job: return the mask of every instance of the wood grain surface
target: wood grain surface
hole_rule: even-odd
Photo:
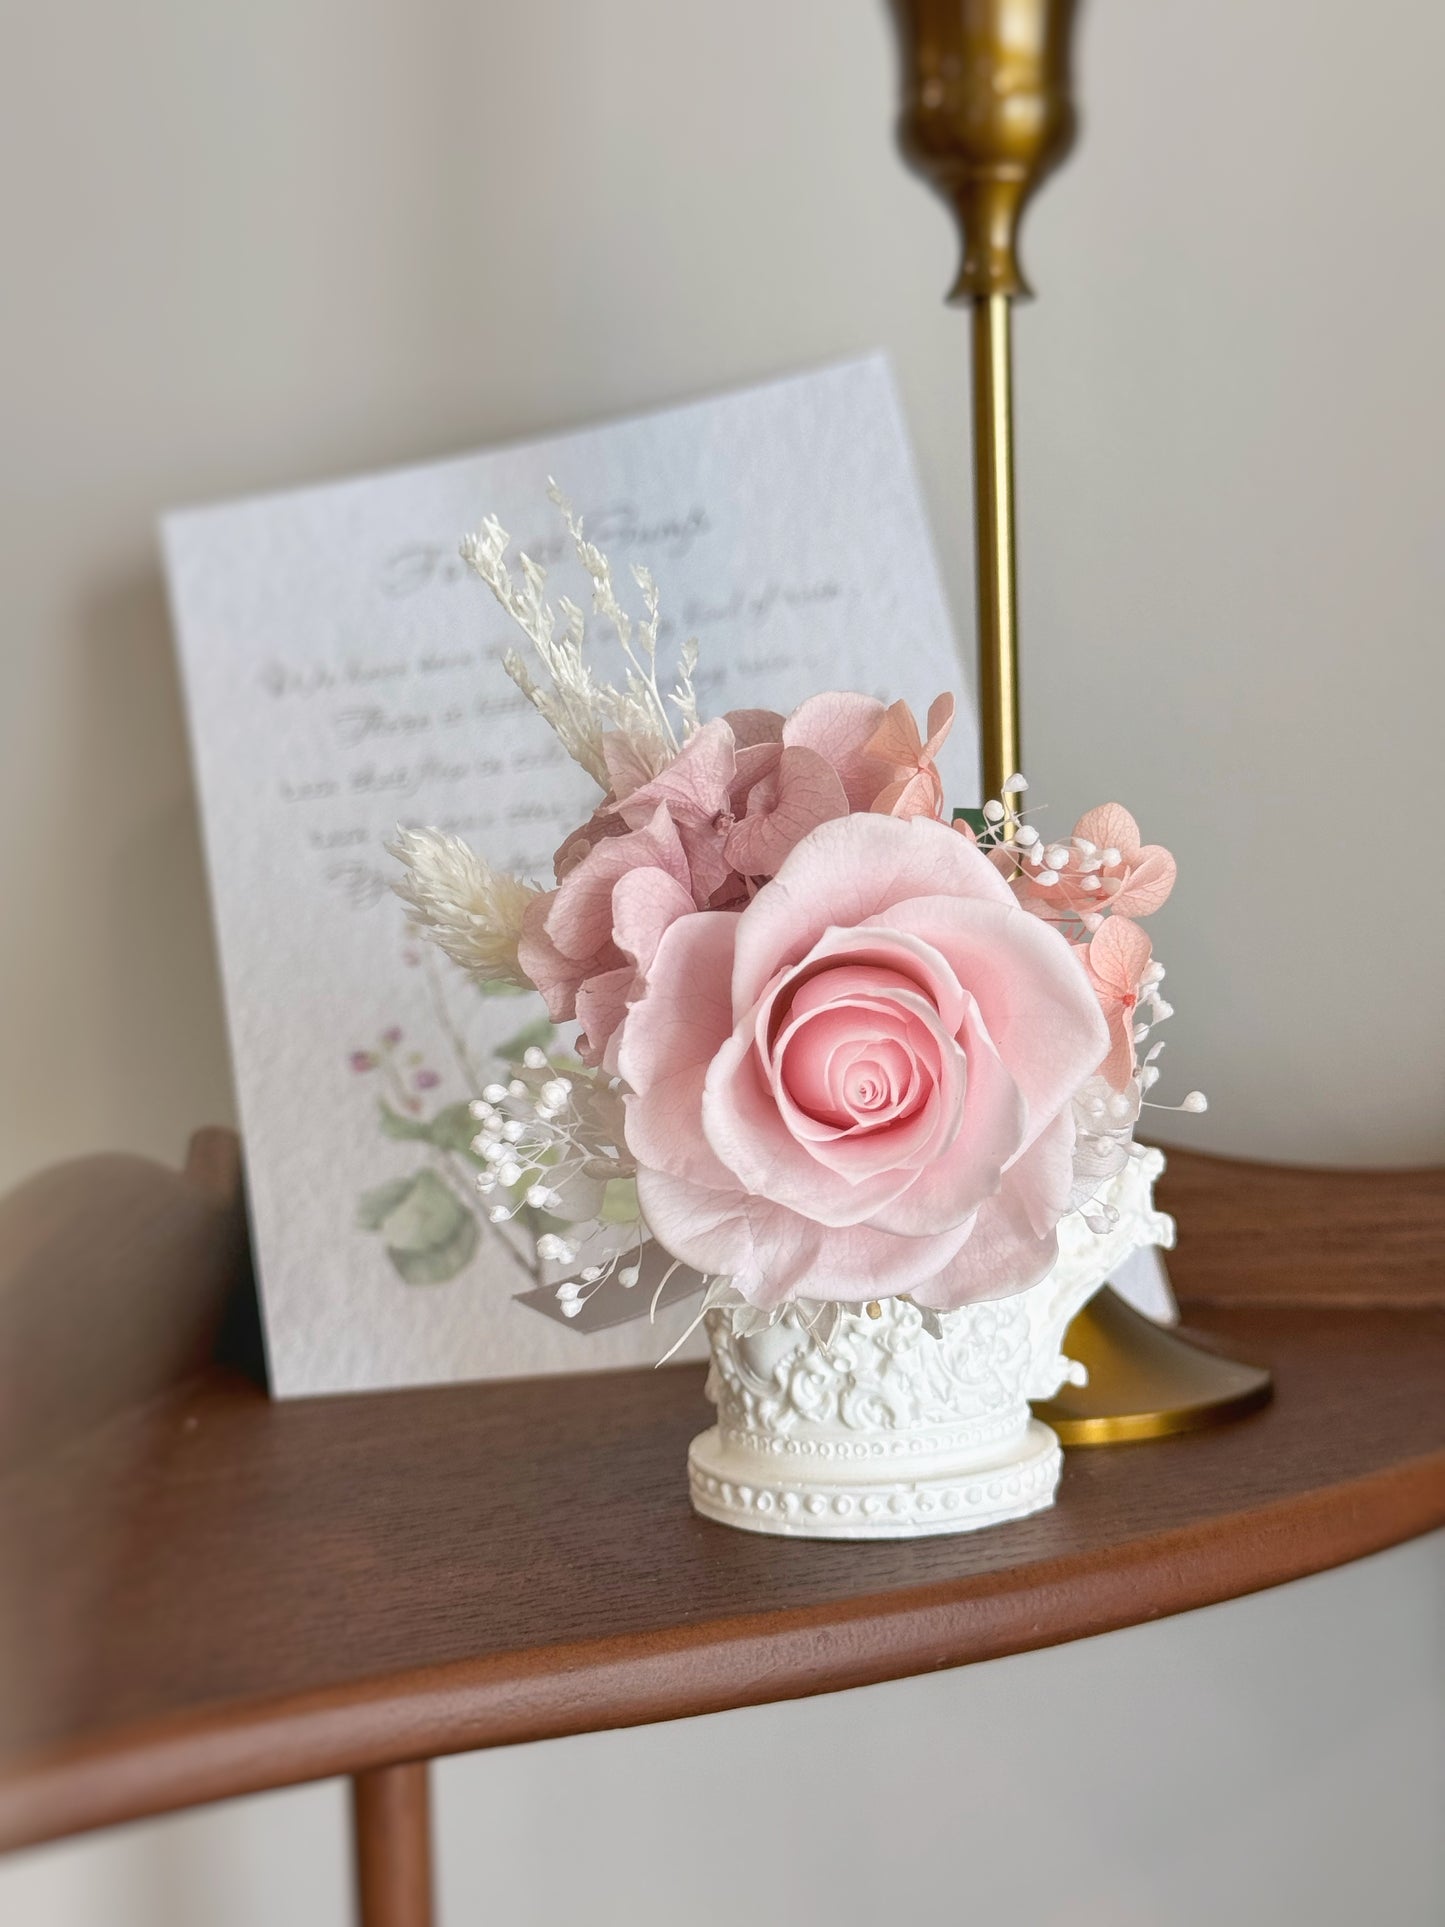
[[[685,1446],[709,1418],[695,1367],[272,1404],[253,1375],[204,1360],[236,1262],[240,1215],[233,1141],[207,1133],[183,1175],[124,1159],[89,1161],[33,1183],[0,1208],[0,1373],[21,1391],[0,1437],[0,1847],[303,1780],[389,1767],[440,1753],[658,1720],[828,1691],[1035,1648],[1224,1599],[1352,1559],[1445,1523],[1445,1345],[1438,1173],[1283,1172],[1172,1152],[1164,1200],[1184,1221],[1175,1282],[1232,1353],[1273,1367],[1278,1396],[1266,1411],[1218,1432],[1068,1455],[1057,1507],[988,1533],[886,1545],[798,1543],[749,1535],[697,1519],[686,1501]],[[1382,1303],[1367,1312],[1342,1303],[1374,1277]],[[43,1370],[25,1386],[32,1347]]]
[[[1170,1148],[1156,1195],[1162,1207],[1176,1216],[1180,1233],[1167,1267],[1181,1301],[1252,1305],[1309,1303],[1360,1306],[1445,1304],[1445,1169],[1343,1170],[1280,1166],[1217,1158]]]
[[[749,1535],[697,1519],[686,1500],[685,1445],[707,1417],[697,1368],[272,1404],[244,1377],[216,1372],[98,1429],[0,1488],[0,1655],[0,1843],[11,1845],[252,1790],[434,1754],[656,1720],[826,1691],[1025,1650],[1220,1600],[1351,1559],[1445,1522],[1445,1313],[1298,1310],[1210,1316],[1233,1350],[1274,1367],[1278,1398],[1266,1412],[1214,1433],[1069,1456],[1056,1509],[988,1533],[884,1545],[798,1543]]]

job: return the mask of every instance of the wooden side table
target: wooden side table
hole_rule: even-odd
[[[1248,1166],[1173,1151],[1160,1196],[1184,1226],[1171,1270],[1191,1326],[1274,1368],[1276,1402],[1226,1430],[1069,1455],[1057,1507],[982,1535],[857,1546],[759,1538],[703,1522],[688,1508],[684,1450],[705,1414],[698,1367],[270,1403],[255,1373],[236,1142],[225,1132],[197,1137],[184,1175],[134,1158],[94,1158],[41,1175],[0,1205],[0,1815],[0,1847],[11,1848],[193,1805],[335,1775],[352,1776],[360,1915],[365,1927],[423,1927],[432,1917],[426,1762],[440,1755],[805,1696],[1033,1649],[1225,1599],[1343,1563],[1445,1523],[1445,1172],[1326,1173]]]

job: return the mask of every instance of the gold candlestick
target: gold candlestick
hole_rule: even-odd
[[[1011,367],[1011,296],[996,292],[972,301],[976,554],[979,655],[979,701],[982,724],[982,797],[1002,797],[1015,808],[1022,799],[1005,787],[1020,768]]]
[[[1003,796],[1006,781],[1020,769],[1011,372],[1011,301],[1030,292],[1017,256],[1017,234],[1024,206],[1037,184],[1067,153],[1076,127],[1067,67],[1073,0],[914,0],[900,8],[911,69],[903,134],[911,159],[934,179],[954,207],[965,251],[949,299],[971,307],[973,344],[975,522],[983,797]]]
[[[984,798],[999,797],[1020,766],[1010,324],[1012,301],[1030,295],[1016,252],[1023,207],[1041,180],[1068,153],[1076,128],[1068,65],[1075,0],[897,0],[905,63],[904,150],[949,199],[961,226],[964,258],[949,298],[971,309],[980,717]],[[1221,1422],[1256,1408],[1271,1396],[1269,1373],[1219,1357],[1137,1314],[1107,1285],[1070,1325],[1064,1349],[1089,1367],[1089,1382],[1035,1408],[1066,1444],[1100,1444],[1147,1438]]]

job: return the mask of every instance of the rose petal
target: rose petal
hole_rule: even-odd
[[[1088,976],[1068,942],[1054,928],[1021,910],[986,861],[979,857],[980,867],[999,882],[1010,899],[1006,905],[941,897],[920,898],[895,906],[881,917],[867,920],[924,936],[945,957],[962,987],[976,1000],[983,1025],[1023,1097],[1029,1120],[1022,1139],[1025,1149],[1065,1106],[1108,1048],[1107,1028]],[[966,851],[971,847],[936,825],[938,836]],[[1029,996],[1018,995],[1016,979],[1027,970]],[[891,819],[857,818],[849,821],[887,822]],[[914,833],[936,826],[912,825]]]
[[[962,1122],[951,1143],[917,1173],[912,1184],[875,1215],[878,1228],[912,1236],[935,1230],[979,1209],[998,1189],[1026,1134],[1027,1112],[1022,1094],[975,1012],[970,1012],[965,1044],[967,1079]]]
[[[834,1148],[801,1141],[780,1109],[750,1035],[741,1028],[723,1043],[705,1077],[701,1109],[703,1132],[714,1155],[740,1189],[753,1196],[800,1212],[822,1226],[843,1227],[863,1222],[911,1181],[913,1175],[882,1147],[873,1160],[881,1169],[844,1173],[819,1161],[819,1151]]]
[[[867,1008],[842,1008],[815,1013],[779,1038],[779,1057],[770,1086],[783,1128],[817,1162],[858,1192],[867,1183],[875,1209],[932,1162],[956,1135],[962,1111],[965,1068],[960,1050],[945,1033],[930,1034],[918,999],[910,1012],[901,999]],[[849,1118],[841,1129],[819,1121],[799,1105],[784,1061],[809,1032],[817,1032],[830,1057],[849,1059],[881,1047],[904,1052],[910,1070],[899,1115],[870,1121]],[[817,1171],[802,1171],[799,1189],[807,1199],[819,1181]],[[797,1205],[797,1199],[770,1185],[766,1193]],[[857,1214],[850,1210],[839,1216],[838,1222],[854,1222]],[[941,1214],[952,1223],[957,1214]]]
[[[846,958],[849,966],[877,968],[893,973],[906,986],[917,990],[934,1004],[950,1034],[956,1034],[965,1012],[964,994],[950,965],[937,948],[915,934],[890,928],[882,918],[865,928],[830,928],[824,931],[799,969],[809,971],[831,960]],[[785,981],[785,973],[779,973],[779,985]]]
[[[1049,1235],[1069,1206],[1073,1185],[1076,1130],[1072,1106],[1066,1108],[1007,1172],[1005,1182],[1014,1192],[1035,1233],[1041,1237]]]
[[[799,1295],[821,1300],[858,1301],[910,1291],[938,1274],[968,1234],[967,1225],[933,1238],[898,1238],[864,1225],[829,1230],[781,1206],[737,1192],[727,1194],[656,1170],[639,1171],[639,1201],[649,1227],[671,1253],[706,1274],[728,1276],[741,1295],[764,1308]]]
[[[910,1295],[919,1305],[942,1310],[1010,1295],[1042,1281],[1056,1261],[1059,1249],[1056,1229],[1041,1235],[1033,1229],[1023,1197],[1017,1187],[1007,1186],[981,1206],[966,1241],[933,1278],[913,1288]]]
[[[820,824],[785,859],[777,877],[738,913],[677,914],[686,885],[674,875],[612,887],[618,926],[636,911],[635,954],[653,953],[644,991],[616,1028],[618,1067],[634,1088],[627,1100],[629,1141],[639,1156],[641,1205],[657,1238],[682,1260],[733,1282],[755,1304],[797,1295],[854,1300],[911,1289],[923,1304],[948,1305],[1020,1290],[1044,1274],[1056,1253],[1055,1225],[1072,1189],[1073,1094],[1111,1042],[1086,954],[1017,906],[1007,883],[972,844],[938,824],[858,814]],[[1099,958],[1112,976],[1129,960],[1105,945]]]
[[[779,967],[799,962],[830,925],[848,929],[881,915],[893,905],[915,897],[977,898],[1016,910],[1010,887],[976,847],[938,823],[922,819],[907,821],[867,814],[854,814],[821,825],[790,854],[774,879],[750,905],[739,930],[733,990],[735,1013],[751,1008]],[[916,932],[928,942],[930,933],[918,926]]]
[[[736,1178],[715,1158],[700,1128],[703,1083],[709,1065],[733,1028],[729,990],[734,938],[739,920],[733,913],[701,912],[678,919],[660,937],[644,996],[629,1010],[618,1050],[618,1072],[633,1089],[627,1100],[627,1143],[639,1166],[711,1186],[729,1194],[741,1191]],[[661,1226],[653,1229],[667,1243]]]

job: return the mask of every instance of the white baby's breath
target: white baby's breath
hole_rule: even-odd
[[[692,675],[696,662],[696,643],[683,647],[679,682],[665,699],[658,682],[659,596],[649,571],[634,565],[633,576],[643,596],[645,618],[634,621],[619,601],[607,556],[585,537],[581,521],[553,482],[548,493],[562,514],[579,560],[593,582],[593,611],[609,621],[628,668],[622,689],[596,681],[585,659],[586,631],[584,612],[566,597],[559,597],[556,612],[545,597],[546,572],[523,553],[518,558],[522,581],[515,581],[505,559],[510,537],[493,516],[487,516],[478,532],[463,539],[460,554],[526,634],[548,679],[540,683],[520,655],[510,651],[503,660],[506,672],[553,729],[571,757],[607,791],[610,781],[602,741],[609,730],[624,733],[637,760],[654,773],[670,762],[699,723]]]
[[[436,828],[400,827],[386,849],[405,866],[405,874],[392,887],[409,907],[412,925],[430,937],[452,960],[480,981],[504,981],[526,988],[532,988],[518,961],[518,947],[526,905],[541,892],[515,875],[493,870],[460,839]]]

